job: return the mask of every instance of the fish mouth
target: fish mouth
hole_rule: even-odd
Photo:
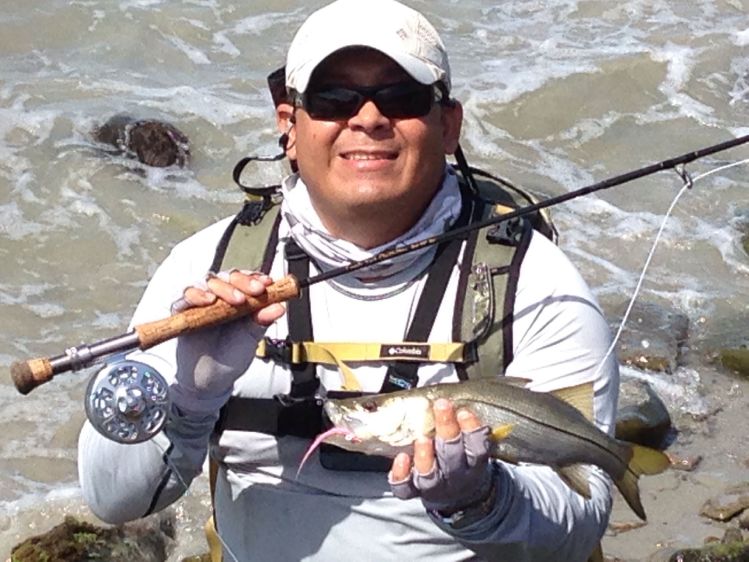
[[[344,415],[342,410],[332,402],[326,401],[323,406],[323,411],[327,418],[331,421],[333,425],[338,426]]]
[[[341,430],[345,430],[348,434],[346,439],[351,440],[356,434],[356,428],[361,427],[362,423],[361,421],[350,415],[344,410],[340,408],[331,402],[326,402],[324,405],[324,412],[327,417],[333,426]]]

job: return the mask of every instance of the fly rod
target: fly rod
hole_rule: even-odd
[[[297,298],[302,290],[313,285],[425,247],[456,239],[467,237],[472,232],[541,210],[585,195],[617,186],[666,170],[674,169],[699,159],[749,142],[749,134],[697,150],[619,175],[561,195],[549,198],[504,214],[466,225],[414,243],[389,249],[367,259],[351,263],[305,279],[298,279],[290,274],[268,286],[266,294],[259,298],[248,297],[245,303],[234,306],[220,300],[209,306],[189,309],[164,319],[138,325],[125,334],[93,343],[67,348],[63,354],[49,358],[36,358],[11,364],[10,372],[13,382],[19,392],[25,394],[63,372],[85,368],[103,357],[136,349],[145,350],[185,333],[225,323],[250,314],[270,304]],[[689,176],[682,169],[681,176],[689,184]]]

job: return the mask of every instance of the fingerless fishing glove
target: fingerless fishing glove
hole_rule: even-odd
[[[490,444],[488,427],[484,426],[471,431],[462,433],[450,440],[435,438],[435,462],[429,472],[422,474],[413,469],[409,478],[397,482],[389,481],[394,495],[402,499],[408,499],[420,496],[425,508],[431,513],[437,513],[441,517],[449,516],[457,512],[482,503],[493,492],[493,472],[489,462]]]

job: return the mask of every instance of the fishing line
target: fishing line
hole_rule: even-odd
[[[604,365],[613,352],[627,322],[640,291],[647,272],[664,229],[676,205],[681,197],[687,190],[692,188],[695,183],[715,173],[734,167],[749,163],[749,158],[743,160],[718,167],[703,173],[693,178],[683,166],[675,170],[683,182],[683,186],[677,194],[670,205],[663,219],[647,257],[626,310],[621,321],[617,331],[605,355],[598,365],[593,378],[596,379],[600,373]]]

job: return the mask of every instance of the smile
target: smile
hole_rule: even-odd
[[[397,156],[397,154],[392,152],[348,152],[341,154],[342,158],[349,160],[363,161],[386,160],[394,160]]]

